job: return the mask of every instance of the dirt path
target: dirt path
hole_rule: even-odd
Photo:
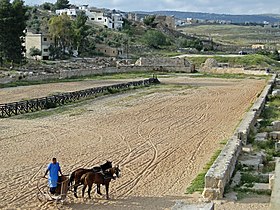
[[[123,80],[119,79],[121,80],[89,80],[74,82],[58,83],[54,83],[38,85],[27,86],[23,86],[8,88],[1,88],[0,91],[0,104],[14,102],[22,100],[37,98],[41,97],[45,97],[53,94],[74,91],[81,90],[89,88],[104,86],[115,84],[117,84],[125,82],[132,81],[133,80]],[[135,80],[133,81],[138,80],[138,79],[133,79]],[[140,81],[142,79],[140,78],[139,78]]]
[[[114,164],[120,164],[122,171],[122,178],[112,182],[110,192],[111,200],[107,201],[102,197],[95,195],[92,200],[84,199],[74,199],[71,194],[68,204],[62,208],[69,209],[168,209],[174,205],[176,200],[188,200],[189,196],[185,195],[186,188],[201,170],[215,151],[222,146],[220,142],[230,137],[234,129],[250,105],[261,91],[265,84],[265,80],[248,80],[194,79],[182,78],[175,78],[162,79],[165,85],[144,89],[91,101],[87,104],[64,113],[34,120],[16,119],[0,119],[0,208],[29,208],[46,209],[56,207],[52,204],[42,204],[36,200],[36,180],[43,175],[47,164],[53,156],[57,157],[65,174],[79,167],[89,167],[112,159]],[[190,82],[202,87],[188,88]]]

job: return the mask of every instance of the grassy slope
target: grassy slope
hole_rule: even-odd
[[[256,43],[256,40],[279,40],[280,36],[280,29],[270,28],[266,28],[259,26],[247,26],[225,25],[202,25],[200,26],[188,26],[182,29],[185,33],[190,34],[195,34],[202,37],[211,37],[214,41],[228,45],[232,45],[249,46],[252,44]]]
[[[280,63],[274,60],[262,55],[252,54],[253,55],[248,55],[240,57],[228,57],[214,56],[213,58],[217,60],[217,62],[222,63],[228,63],[233,66],[236,65],[242,65],[246,67],[250,67],[267,68],[271,68],[274,70],[280,70]],[[202,57],[194,57],[186,58],[189,60],[193,63],[199,68],[208,58],[206,57],[200,56]]]

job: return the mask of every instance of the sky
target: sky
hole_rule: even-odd
[[[168,10],[172,10],[190,12],[205,12],[209,13],[230,14],[268,14],[266,13],[280,14],[280,7],[279,0],[70,0],[70,3],[77,5],[86,4],[100,8],[104,8],[115,9],[123,11],[149,11]],[[25,0],[26,4],[30,5],[39,4],[46,2],[42,0]],[[48,0],[47,2],[53,3],[57,0]]]

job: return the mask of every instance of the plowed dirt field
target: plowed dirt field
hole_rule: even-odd
[[[110,184],[110,198],[108,202],[104,197],[96,195],[92,190],[92,199],[83,198],[74,199],[72,192],[69,193],[68,202],[59,208],[68,209],[168,209],[175,205],[176,200],[187,200],[189,196],[185,194],[186,189],[207,163],[215,151],[223,147],[221,143],[232,135],[234,130],[248,109],[263,89],[265,84],[265,79],[220,79],[176,77],[172,78],[160,78],[162,85],[135,90],[120,94],[103,97],[77,105],[63,112],[33,119],[22,116],[18,118],[0,119],[0,208],[41,209],[57,208],[56,204],[39,202],[36,197],[37,189],[37,180],[43,176],[47,165],[53,156],[57,157],[64,174],[68,174],[75,169],[81,167],[89,168],[111,159],[114,165],[119,164],[123,176]],[[42,89],[47,89],[51,92],[64,92],[65,88],[60,89],[56,86],[46,85]],[[29,96],[27,89],[23,95],[12,100]],[[1,102],[4,102],[2,96],[9,97],[0,90]],[[79,87],[79,83],[75,83],[75,88]],[[105,193],[104,186],[101,191]],[[81,196],[81,188],[78,195]]]

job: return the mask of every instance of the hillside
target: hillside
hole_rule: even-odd
[[[272,49],[276,48],[280,50],[277,44],[279,42],[280,34],[280,30],[277,28],[269,28],[258,26],[249,26],[227,25],[189,25],[179,29],[189,35],[195,35],[201,38],[211,37],[215,42],[220,43],[224,45],[230,46],[251,48],[252,44],[264,44],[267,48]]]
[[[240,15],[220,14],[211,13],[191,12],[170,11],[155,11],[151,12],[140,11],[135,13],[144,14],[154,14],[172,16],[173,14],[176,18],[183,19],[190,18],[206,20],[218,20],[231,21],[234,23],[243,23],[247,22],[262,23],[265,21],[272,23],[278,22],[280,21],[280,17],[276,15],[270,15],[272,14],[266,15]]]

